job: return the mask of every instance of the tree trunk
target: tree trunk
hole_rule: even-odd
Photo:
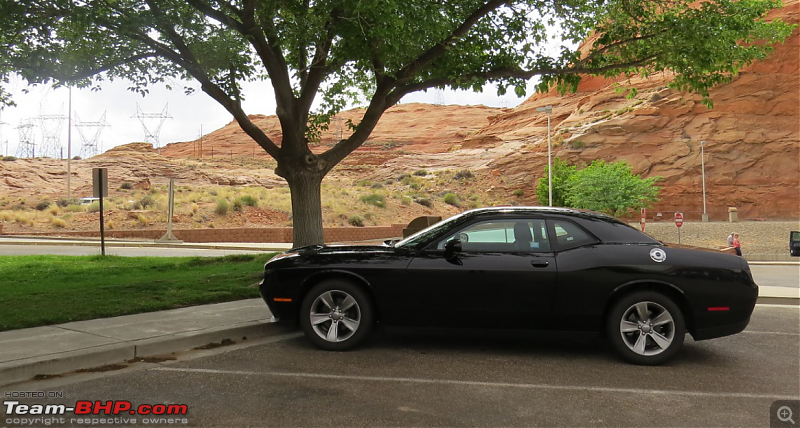
[[[294,174],[287,179],[290,190],[292,206],[293,236],[293,248],[324,243],[323,229],[322,224],[321,197],[320,191],[322,176],[314,174]]]

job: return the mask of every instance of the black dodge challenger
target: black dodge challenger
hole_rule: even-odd
[[[502,207],[471,210],[450,218],[398,242],[388,241],[382,246],[314,246],[298,248],[276,256],[265,265],[265,275],[259,291],[276,320],[299,323],[308,338],[321,349],[338,351],[354,348],[366,338],[375,322],[391,327],[416,327],[597,332],[604,335],[624,359],[637,364],[661,364],[676,354],[688,331],[697,341],[739,333],[748,325],[759,292],[744,258],[721,252],[664,244],[611,217],[596,213],[558,208],[526,207]]]

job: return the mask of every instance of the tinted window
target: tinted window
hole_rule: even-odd
[[[551,252],[544,220],[516,219],[496,219],[475,223],[447,236],[438,242],[436,248],[443,249],[447,241],[456,238],[461,239],[463,252]]]
[[[560,249],[564,249],[573,248],[589,244],[596,242],[596,239],[590,235],[578,226],[568,221],[556,220],[552,220],[553,228],[555,232],[555,238],[558,243]]]
[[[794,231],[792,232],[791,233],[791,238],[790,238],[792,242],[800,242],[800,232]]]

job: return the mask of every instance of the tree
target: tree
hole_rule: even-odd
[[[518,96],[524,96],[527,80],[540,75],[539,89],[575,90],[582,74],[613,76],[670,72],[673,87],[702,94],[707,100],[709,87],[728,80],[739,68],[770,53],[773,44],[787,38],[792,28],[783,22],[765,22],[765,13],[781,5],[780,0],[710,0],[697,4],[692,0],[474,0],[452,1],[405,0],[0,0],[0,87],[15,72],[31,83],[98,87],[104,79],[128,79],[132,89],[146,95],[148,85],[179,79],[193,80],[236,119],[243,131],[277,161],[276,173],[287,181],[291,192],[295,247],[323,242],[320,194],[321,179],[339,162],[364,143],[385,110],[411,92],[444,87],[479,90],[490,81],[497,84],[501,94],[512,86]],[[281,142],[274,141],[248,119],[242,108],[242,81],[266,79],[271,82],[282,132]],[[366,111],[359,124],[350,124],[353,133],[322,154],[314,154],[309,146],[329,124],[330,117],[361,97],[366,98]],[[556,31],[565,43],[579,43],[591,34],[593,43],[584,53],[565,46],[553,57],[543,47]],[[0,88],[0,100],[10,104],[8,93]]]
[[[557,157],[553,159],[553,172],[552,176],[553,188],[552,196],[553,200],[553,206],[558,207],[567,207],[567,183],[575,173],[577,168],[573,165],[569,165],[566,161],[562,161]],[[549,196],[548,175],[549,167],[545,165],[544,175],[539,181],[536,191],[539,203],[544,206],[549,205]]]
[[[643,179],[636,175],[632,174],[630,167],[625,161],[607,163],[601,160],[596,160],[590,165],[575,172],[566,183],[566,200],[567,206],[580,209],[586,209],[606,213],[613,216],[625,215],[632,209],[648,208],[651,202],[657,202],[660,187],[654,185],[662,177],[652,177]]]

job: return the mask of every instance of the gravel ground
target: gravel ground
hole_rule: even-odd
[[[721,246],[726,246],[726,238],[732,232],[739,233],[743,254],[788,254],[788,242],[790,230],[800,230],[800,221],[766,221],[760,222],[744,221],[735,223],[723,222],[684,222],[681,231],[681,244],[717,249]],[[666,243],[677,243],[678,237],[678,230],[673,222],[662,221],[646,223],[646,233],[651,236]],[[631,223],[631,225],[640,228],[638,223]]]

